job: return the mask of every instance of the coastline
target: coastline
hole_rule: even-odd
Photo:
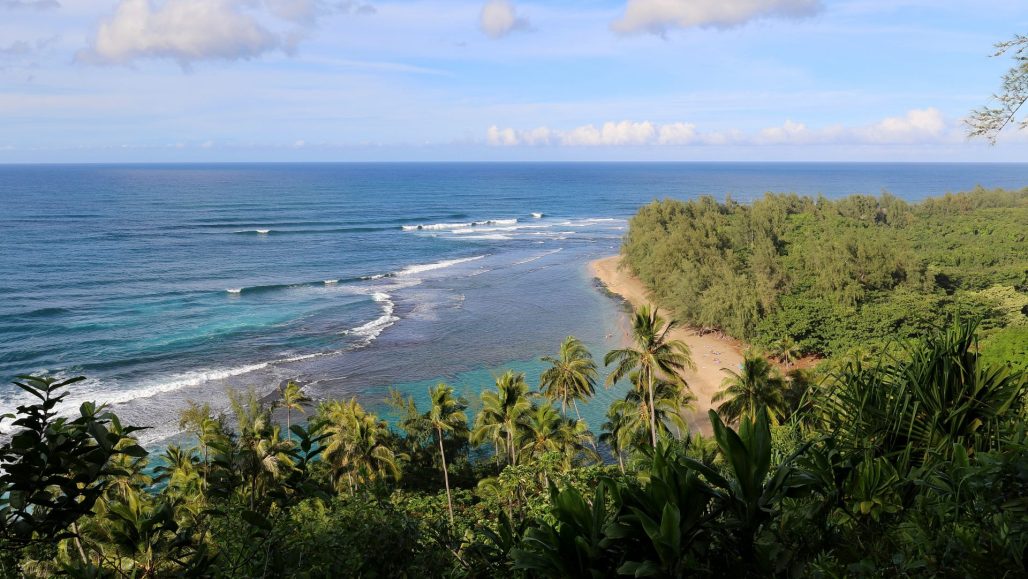
[[[721,382],[727,375],[723,368],[737,368],[743,362],[742,344],[731,338],[720,338],[713,334],[699,335],[694,328],[683,325],[671,331],[671,337],[685,342],[690,349],[695,366],[695,370],[687,370],[682,374],[696,398],[693,410],[687,412],[686,416],[692,430],[708,436],[713,433],[707,413],[712,407],[711,399],[721,388]],[[591,261],[589,265],[591,272],[611,292],[620,296],[636,308],[646,304],[655,305],[649,298],[648,291],[641,281],[621,267],[621,256],[615,255]],[[663,309],[658,309],[662,318],[671,319],[669,313]]]

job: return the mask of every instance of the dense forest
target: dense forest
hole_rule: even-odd
[[[726,384],[721,414],[712,411],[713,438],[689,435],[680,418],[693,397],[676,370],[691,364],[687,347],[666,337],[667,323],[646,309],[635,315],[632,344],[596,360],[574,337],[564,341],[533,388],[525,375],[507,371],[482,392],[478,415],[445,383],[431,388],[429,408],[394,393],[390,401],[403,417],[392,426],[351,400],[323,400],[315,408],[296,384],[285,386],[276,405],[286,411],[286,426],[272,422],[272,408],[251,392],[233,393],[230,413],[194,404],[181,417],[197,444],[149,454],[132,437],[138,431],[102,407],[86,402],[73,417],[58,416],[55,409],[77,381],[25,376],[16,383],[38,400],[4,417],[11,435],[0,449],[0,569],[5,576],[149,577],[769,577],[1023,576],[1028,548],[1028,457],[1024,424],[1028,378],[1023,370],[980,355],[974,323],[956,324],[920,340],[904,342],[901,356],[840,359],[818,380],[785,379],[754,356]],[[635,387],[611,406],[597,442],[576,409],[600,387],[602,366],[612,369],[606,382],[628,379]]]
[[[665,200],[643,207],[631,221],[622,249],[628,265],[654,293],[655,298],[684,322],[709,330],[721,331],[774,352],[792,350],[822,356],[873,354],[937,327],[941,321],[958,317],[980,319],[983,341],[996,359],[1028,364],[1028,191],[976,190],[909,204],[889,194],[877,197],[857,195],[837,200],[770,193],[748,205],[706,197],[689,201]]]

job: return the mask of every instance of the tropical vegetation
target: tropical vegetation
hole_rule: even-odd
[[[766,349],[750,349],[739,368],[727,368],[722,391],[713,400],[708,437],[689,429],[696,398],[684,377],[692,355],[654,307],[635,311],[627,342],[598,358],[574,337],[565,338],[537,376],[506,370],[467,400],[447,383],[433,385],[423,400],[391,390],[388,420],[364,399],[310,400],[301,383],[285,383],[272,403],[250,390],[230,392],[225,410],[191,402],[180,417],[188,442],[148,451],[138,444],[139,428],[125,424],[108,408],[87,401],[72,413],[62,410],[79,380],[23,375],[14,383],[33,400],[0,417],[0,575],[16,577],[685,577],[1024,577],[1028,552],[1028,374],[1025,241],[1026,193],[979,191],[909,206],[889,196],[831,201],[772,195],[747,207],[708,200],[657,203],[641,210],[625,239],[626,258],[665,306],[691,323],[750,339]],[[607,407],[603,424],[589,425],[580,410],[597,403],[600,385],[625,387]],[[813,368],[805,352],[826,357]]]
[[[649,372],[640,361],[664,333],[639,331],[636,353],[608,356],[615,370],[625,368],[634,387],[611,405],[598,442],[583,419],[566,416],[544,377],[534,391],[523,374],[506,372],[481,394],[481,410],[471,420],[467,402],[445,383],[429,388],[428,407],[420,409],[411,397],[392,395],[402,417],[391,426],[354,400],[323,400],[307,424],[293,424],[287,436],[272,418],[272,408],[250,391],[232,395],[231,418],[195,404],[185,411],[182,423],[196,436],[195,448],[172,446],[153,456],[135,442],[136,432],[104,408],[85,402],[73,417],[55,412],[76,381],[24,376],[16,384],[37,399],[8,416],[15,431],[0,448],[0,564],[6,576],[159,577],[508,576],[512,577],[703,576],[1016,576],[1023,573],[1028,545],[1028,441],[1024,428],[1028,374],[1020,367],[992,361],[977,340],[977,324],[959,323],[877,358],[857,357],[837,359],[800,397],[782,395],[792,381],[756,353],[728,378],[720,412],[711,411],[712,440],[690,433],[682,417],[692,398],[687,386],[670,371]],[[651,311],[641,313],[641,328],[666,327]]]
[[[778,354],[788,364],[804,353],[825,357],[852,355],[857,349],[878,355],[903,341],[923,336],[948,318],[979,319],[982,342],[1001,342],[1003,350],[1023,349],[1028,316],[1028,192],[978,189],[909,204],[885,192],[879,197],[856,195],[836,200],[772,193],[747,204],[704,197],[687,201],[665,200],[646,205],[632,218],[623,246],[624,264],[650,288],[657,302],[683,321],[706,331],[722,332]],[[1006,359],[1023,364],[1024,356]]]

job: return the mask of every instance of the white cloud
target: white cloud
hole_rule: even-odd
[[[622,121],[617,123],[611,122],[606,122],[599,128],[589,125],[576,128],[560,137],[561,144],[569,146],[632,145],[642,145],[653,141],[657,133],[656,127],[648,121],[638,122]]]
[[[822,8],[820,0],[628,0],[624,15],[610,25],[616,32],[627,33],[649,32],[661,35],[671,28],[713,27],[718,28],[729,28],[743,25],[753,20],[764,18],[800,18],[814,15]]]
[[[494,125],[489,128],[487,132],[487,137],[489,144],[496,146],[514,146],[523,143],[519,137],[519,132],[511,128],[501,129]]]
[[[275,50],[292,51],[307,29],[315,24],[320,17],[339,12],[362,14],[374,13],[374,7],[358,2],[331,3],[324,0],[168,0],[158,3],[153,0],[121,0],[112,16],[100,23],[90,47],[79,52],[79,61],[106,64],[126,64],[140,58],[165,58],[177,61],[184,66],[196,61],[252,59]]]
[[[665,145],[682,145],[692,143],[696,138],[696,134],[695,125],[679,122],[660,126],[658,133],[658,143]]]
[[[156,8],[149,0],[122,0],[112,17],[100,25],[90,51],[79,54],[82,59],[105,63],[126,63],[139,58],[169,58],[184,63],[208,59],[221,59],[232,60],[253,58],[280,47],[283,42],[278,36],[261,25],[253,15],[245,10],[240,2],[232,0],[169,0]]]
[[[491,126],[486,133],[489,144],[499,146],[515,146],[519,145],[534,146],[556,144],[567,146],[622,146],[643,145],[661,141],[670,143],[682,139],[684,133],[692,130],[692,126],[679,123],[659,127],[648,121],[638,122],[623,121],[619,122],[607,122],[598,127],[591,125],[585,125],[566,131],[555,130],[544,126],[526,130],[520,130]]]
[[[24,9],[43,10],[59,8],[61,4],[55,0],[0,0],[0,8],[15,9]]]
[[[939,110],[932,108],[910,110],[904,117],[890,117],[883,120],[859,131],[860,136],[866,141],[874,143],[911,143],[941,137],[946,127],[945,122]]]
[[[813,129],[803,123],[787,120],[780,126],[769,127],[749,133],[733,129],[699,131],[694,124],[682,122],[658,124],[647,121],[636,122],[632,121],[607,122],[598,127],[591,124],[563,130],[543,126],[528,130],[491,126],[487,133],[488,144],[496,146],[523,146],[556,145],[572,147],[595,146],[667,146],[700,145],[714,146],[735,145],[767,146],[772,145],[865,145],[869,144],[886,145],[936,143],[947,141],[953,136],[940,112],[934,108],[910,110],[903,117],[890,117],[869,125],[849,128],[837,125]]]
[[[491,38],[496,39],[503,37],[514,31],[529,29],[528,20],[517,15],[516,8],[509,0],[489,0],[483,7],[480,14],[479,23],[481,31]]]

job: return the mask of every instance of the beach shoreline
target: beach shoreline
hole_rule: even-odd
[[[672,330],[671,338],[683,341],[689,346],[696,369],[684,371],[683,376],[696,398],[694,409],[686,413],[691,429],[708,436],[713,433],[707,412],[713,407],[711,399],[721,388],[721,383],[728,374],[723,368],[738,368],[742,362],[744,345],[733,339],[720,337],[712,333],[700,335],[695,328],[683,325]],[[621,256],[613,255],[592,261],[589,265],[591,273],[612,293],[624,299],[636,309],[644,305],[654,305],[644,284],[630,272],[621,266]],[[659,308],[660,315],[666,319],[672,319],[668,312]]]

